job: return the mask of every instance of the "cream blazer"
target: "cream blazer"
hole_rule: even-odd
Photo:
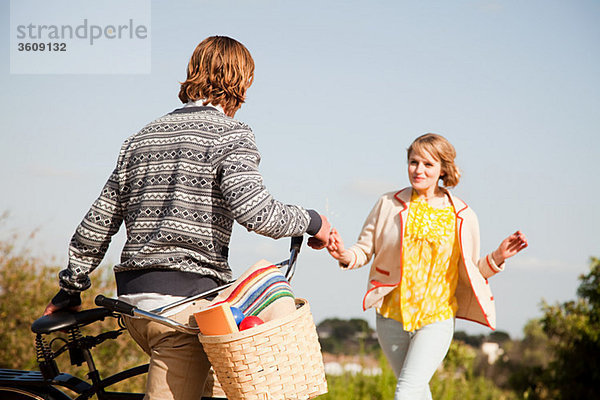
[[[402,240],[408,214],[412,188],[408,187],[397,192],[387,193],[381,196],[367,217],[357,242],[349,248],[354,256],[353,262],[348,265],[340,264],[341,269],[361,268],[372,260],[367,290],[363,300],[363,310],[373,307],[378,308],[382,305],[384,296],[390,292],[400,283],[402,274]],[[496,326],[496,317],[494,299],[488,282],[488,278],[503,270],[505,263],[497,267],[490,253],[480,259],[480,237],[477,215],[463,201],[446,191],[456,214],[456,230],[460,246],[461,256],[459,264],[459,277],[455,294],[458,304],[458,309],[456,317],[480,323],[494,330]]]

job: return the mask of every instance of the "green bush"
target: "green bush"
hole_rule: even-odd
[[[47,304],[58,290],[58,272],[62,267],[49,265],[33,257],[25,250],[17,250],[14,244],[17,238],[0,241],[0,320],[0,368],[38,370],[34,344],[35,336],[30,329],[32,322],[41,316]],[[115,340],[106,341],[92,350],[97,367],[102,376],[107,376],[128,368],[148,362],[148,358],[125,331]],[[111,272],[106,268],[103,275],[102,271],[95,272],[92,280],[94,284],[92,288],[82,295],[83,309],[94,308],[93,299],[99,293],[111,295],[116,292]],[[118,326],[113,318],[81,328],[83,335],[95,335],[101,332],[114,329]],[[71,367],[68,354],[64,353],[56,360],[61,371],[82,377],[85,368]],[[114,386],[114,390],[127,390],[142,391],[145,384],[142,378]],[[51,337],[65,336],[63,333]],[[57,346],[61,345],[59,340]]]
[[[380,352],[379,361],[379,365],[382,371],[381,375],[371,375],[346,373],[340,376],[327,376],[328,388],[329,392],[325,395],[319,396],[319,399],[330,400],[384,400],[393,398],[396,384],[396,379],[384,356]]]
[[[501,390],[491,381],[481,376],[476,376],[474,372],[474,364],[476,353],[474,349],[456,340],[452,345],[441,369],[435,373],[430,383],[433,399],[438,400],[516,400],[517,398],[512,392]],[[379,362],[382,373],[378,375],[371,375],[346,373],[340,376],[327,376],[329,392],[318,399],[331,400],[380,400],[393,399],[397,381],[392,370],[384,356],[380,353]]]
[[[543,304],[544,316],[541,322],[544,329],[549,338],[550,348],[554,356],[544,371],[544,375],[548,396],[539,398],[565,399],[584,399],[598,398],[598,384],[600,380],[600,259],[592,257],[590,261],[590,270],[588,274],[579,276],[581,282],[577,292],[577,299],[556,305]]]

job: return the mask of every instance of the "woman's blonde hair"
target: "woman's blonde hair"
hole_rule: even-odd
[[[440,135],[432,133],[427,133],[416,138],[407,150],[407,158],[410,158],[412,152],[419,155],[424,155],[425,151],[441,163],[441,170],[440,179],[442,179],[443,185],[447,187],[455,187],[459,182],[461,174],[459,169],[455,162],[456,152],[453,146],[447,139]]]
[[[187,80],[181,84],[179,98],[183,103],[204,99],[203,105],[211,104],[220,105],[228,116],[232,117],[245,101],[246,91],[251,86],[254,75],[254,62],[250,53],[245,46],[233,39],[225,36],[213,36],[207,38],[198,44],[192,55],[187,68]]]

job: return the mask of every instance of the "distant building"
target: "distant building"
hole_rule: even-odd
[[[365,375],[373,376],[380,375],[382,372],[377,360],[372,357],[366,356],[333,355],[328,353],[323,353],[325,373],[328,375],[337,376],[345,374],[343,373],[357,374],[361,373]]]
[[[496,362],[501,355],[504,354],[504,350],[503,350],[498,343],[492,342],[484,342],[481,346],[481,351],[487,356],[488,364],[492,365]]]

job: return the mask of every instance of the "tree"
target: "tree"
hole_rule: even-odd
[[[578,299],[558,305],[543,304],[544,316],[542,320],[542,324],[550,340],[550,346],[554,353],[554,359],[549,363],[547,371],[546,384],[550,393],[549,397],[555,399],[586,399],[597,398],[597,386],[600,381],[600,258],[591,258],[590,273],[580,276],[581,283],[577,291]]]
[[[456,341],[460,341],[466,344],[475,348],[479,348],[485,339],[485,336],[481,334],[475,335],[470,335],[463,331],[456,331],[453,338]]]
[[[507,332],[501,331],[493,331],[488,336],[486,341],[502,344],[506,342],[511,340],[510,336]]]
[[[336,318],[330,318],[322,321],[317,327],[320,342],[323,351],[336,354],[344,353],[345,354],[357,354],[361,352],[374,353],[378,351],[378,344],[377,340],[374,336],[374,331],[368,324],[366,320],[355,318],[347,320]]]
[[[524,338],[520,340],[514,340],[503,343],[505,354],[497,363],[493,365],[492,378],[497,385],[503,388],[509,388],[527,399],[547,399],[548,390],[546,386],[547,376],[547,368],[552,357],[549,347],[549,339],[539,319],[531,319],[523,329]]]

